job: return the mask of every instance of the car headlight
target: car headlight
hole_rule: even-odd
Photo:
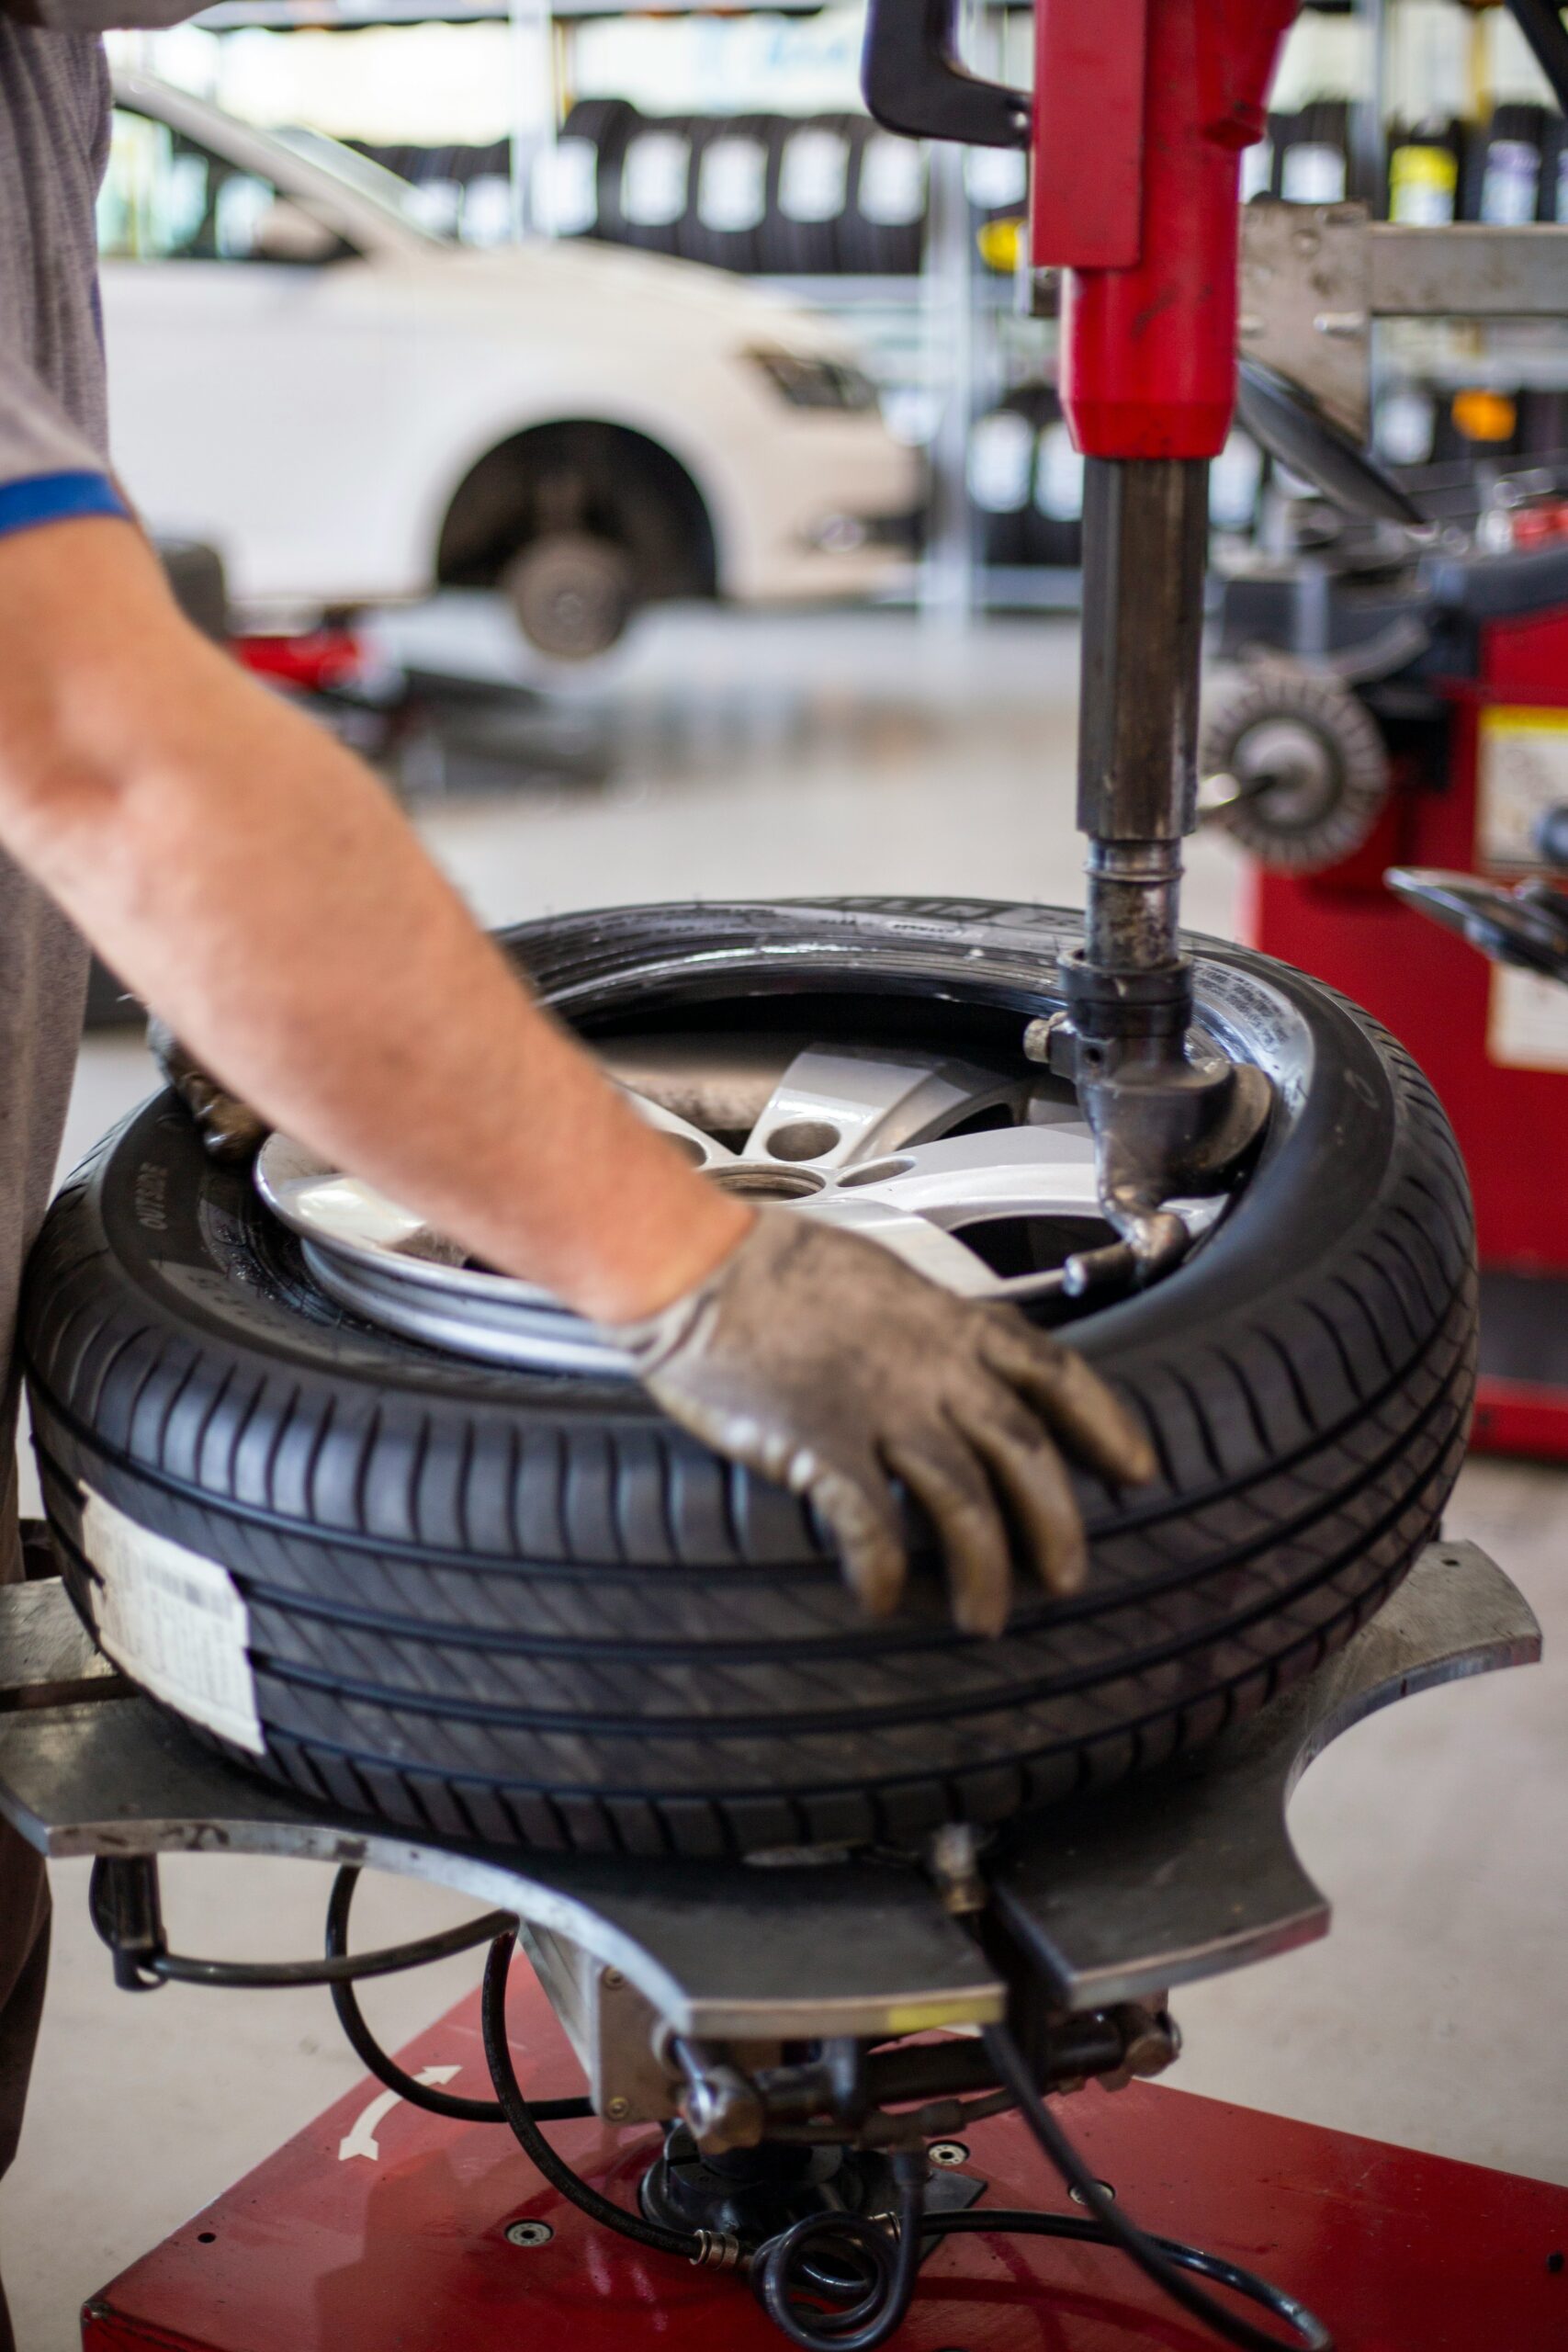
[[[747,358],[762,370],[776,390],[793,407],[861,413],[876,407],[877,394],[871,379],[854,363],[824,356],[803,356],[778,347],[754,347],[747,353]]]

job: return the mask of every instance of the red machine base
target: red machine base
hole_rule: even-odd
[[[1470,1444],[1473,1452],[1521,1456],[1537,1461],[1568,1462],[1568,1389],[1483,1375],[1478,1381]]]
[[[682,2352],[782,2352],[784,2342],[739,2279],[646,2253],[592,2225],[547,2188],[502,2128],[457,2125],[415,2112],[367,2080],[85,2307],[85,2352],[592,2352],[665,2346]],[[1144,2224],[1226,2255],[1294,2292],[1332,2328],[1342,2352],[1563,2352],[1568,2346],[1568,2189],[1416,2154],[1169,2090],[1137,2084],[1112,2097],[1089,2089],[1060,2109],[1096,2170]],[[952,2241],[931,2256],[897,2352],[1213,2352],[1213,2339],[1158,2297],[1116,2254],[1042,2240],[976,2236]],[[992,2206],[1073,2211],[1015,2121],[1002,2117],[974,2128],[968,2160]],[[569,2160],[625,2203],[658,2145],[651,2130],[615,2133],[589,2121],[551,2128]],[[512,2020],[525,2086],[543,2098],[581,2088],[581,2079],[541,1993],[518,1983]],[[473,1999],[462,2003],[401,2053],[406,2066],[434,2069],[468,2096],[489,2096]],[[518,2221],[548,2224],[548,2243],[518,2246],[506,2233]]]

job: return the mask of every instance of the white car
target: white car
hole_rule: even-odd
[[[264,133],[141,72],[121,72],[99,227],[117,467],[152,529],[219,546],[238,607],[261,624],[423,596],[439,584],[501,585],[531,639],[553,655],[581,658],[613,642],[634,607],[656,597],[716,595],[750,604],[862,594],[886,584],[903,559],[903,526],[920,494],[917,460],[891,436],[852,348],[818,321],[722,272],[571,241],[466,251],[419,225],[416,192],[347,149],[307,132]]]

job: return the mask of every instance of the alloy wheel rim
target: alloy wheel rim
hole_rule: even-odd
[[[1111,1238],[1099,1212],[1092,1137],[1069,1088],[1032,1068],[901,1044],[832,1045],[808,1036],[738,1041],[716,1035],[615,1041],[603,1059],[639,1114],[666,1134],[713,1182],[747,1198],[831,1224],[879,1244],[959,1296],[999,1300],[1039,1293],[1069,1253]],[[614,1338],[536,1286],[486,1267],[362,1180],[347,1175],[291,1137],[275,1133],[258,1156],[255,1182],[266,1208],[297,1237],[310,1273],[330,1298],[371,1323],[447,1352],[532,1371],[630,1376],[631,1363]],[[1169,1203],[1201,1241],[1224,1211],[1223,1199]]]

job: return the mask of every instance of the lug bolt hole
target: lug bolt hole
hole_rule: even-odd
[[[829,1121],[806,1119],[789,1122],[772,1131],[766,1140],[766,1148],[771,1155],[784,1161],[796,1162],[820,1158],[836,1148],[841,1140],[841,1130]]]
[[[712,1182],[727,1192],[750,1198],[782,1201],[807,1197],[824,1189],[825,1179],[814,1171],[758,1162],[724,1162],[708,1171]]]

